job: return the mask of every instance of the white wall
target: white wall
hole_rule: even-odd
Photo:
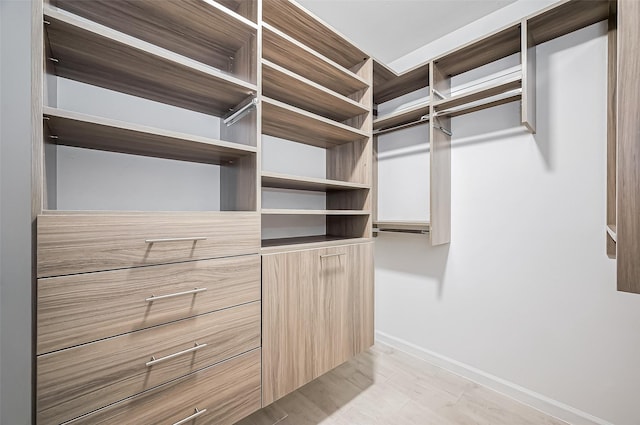
[[[519,105],[505,105],[453,119],[452,182],[452,244],[431,248],[426,237],[383,233],[376,242],[376,327],[379,338],[465,374],[578,423],[610,423],[618,425],[639,425],[640,407],[637,400],[640,389],[640,296],[615,292],[615,263],[605,256],[606,104],[606,24],[596,25],[537,47],[537,96],[538,134],[530,136],[519,127]],[[404,193],[408,197],[422,189],[424,182],[417,182]],[[462,43],[465,31],[458,31]],[[451,49],[457,41],[450,37]],[[398,187],[407,181],[394,181]]]
[[[0,5],[0,55],[2,59],[0,90],[2,94],[0,112],[2,125],[0,131],[0,196],[2,200],[0,214],[0,303],[0,399],[0,424],[5,425],[26,425],[31,423],[31,376],[32,357],[31,340],[31,198],[31,117],[30,113],[31,63],[30,35],[31,25],[31,2],[27,0],[1,0]]]

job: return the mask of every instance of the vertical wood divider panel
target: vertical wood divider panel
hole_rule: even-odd
[[[431,222],[430,235],[432,246],[449,243],[451,235],[451,137],[443,132],[439,127],[451,130],[451,117],[437,117],[432,103],[430,109],[430,183],[431,187],[430,196],[430,218]],[[430,75],[431,99],[434,99],[434,89],[447,96],[451,90],[451,78],[439,69],[437,62],[432,62]]]
[[[611,226],[615,226],[617,222],[616,212],[617,200],[617,186],[616,166],[617,144],[617,95],[616,91],[618,51],[617,50],[617,17],[616,2],[610,2],[610,15],[608,21],[608,55],[607,59],[608,63],[607,72],[607,190],[606,225]],[[608,257],[615,259],[617,244],[606,229],[603,231],[606,239],[606,252]]]
[[[531,32],[529,30],[526,18],[521,24],[521,47],[520,56],[521,60],[522,80],[521,118],[522,123],[531,133],[536,134],[536,47],[533,41]]]
[[[640,166],[640,108],[638,104],[638,95],[640,91],[640,56],[637,52],[640,48],[640,2],[633,0],[618,0],[618,26],[617,30],[618,60],[617,95],[618,100],[617,115],[618,130],[617,171],[618,204],[617,211],[617,276],[618,290],[629,292],[640,293]]]

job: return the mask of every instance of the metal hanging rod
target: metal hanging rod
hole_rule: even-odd
[[[451,137],[453,135],[451,130],[443,127],[439,125],[436,125],[433,127],[441,131],[445,134]]]
[[[419,234],[424,235],[429,234],[429,230],[424,230],[402,229],[398,229],[386,228],[384,229],[374,228],[373,231],[378,233],[383,232],[398,233]]]
[[[401,129],[414,126],[423,124],[429,122],[429,115],[424,115],[417,120],[391,127],[373,131],[373,135],[377,135],[395,131]]]
[[[258,103],[258,99],[252,96],[244,101],[244,105],[238,109],[229,113],[228,115],[223,118],[223,122],[228,126],[230,126],[234,124],[250,112],[252,108],[256,107]]]

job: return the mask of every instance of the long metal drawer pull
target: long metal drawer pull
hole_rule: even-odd
[[[151,239],[147,239],[146,238],[145,243],[150,244],[154,243],[169,242],[192,241],[196,241],[207,240],[207,237],[203,237],[199,236],[198,237],[194,237],[172,238],[165,238]]]
[[[194,347],[157,359],[153,355],[150,361],[146,362],[146,366],[149,367],[159,363],[176,357],[194,352],[198,350],[207,346],[207,344],[198,344],[196,341]]]
[[[336,253],[334,254],[330,254],[320,255],[320,258],[326,258],[330,257],[343,256],[347,254],[345,253]]]
[[[206,413],[207,409],[204,409],[200,410],[197,408],[195,408],[195,413],[186,418],[183,419],[173,424],[174,425],[181,425],[186,423],[200,416],[205,413]]]
[[[150,297],[145,299],[146,302],[151,302],[164,299],[171,298],[179,296],[195,294],[202,292],[207,291],[207,288],[193,288],[195,289],[191,290],[180,292],[164,295],[157,296],[153,295]]]

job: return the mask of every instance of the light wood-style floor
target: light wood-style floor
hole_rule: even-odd
[[[377,344],[371,349],[264,409],[241,421],[237,425],[466,425],[568,425],[558,420],[491,390],[385,345]]]

